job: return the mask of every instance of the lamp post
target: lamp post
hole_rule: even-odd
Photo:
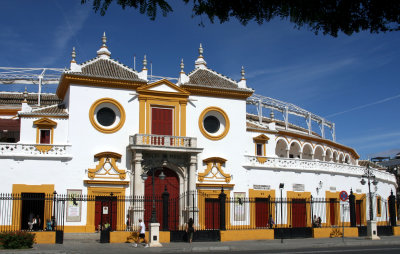
[[[283,232],[282,228],[283,222],[283,207],[282,192],[284,187],[284,183],[280,183],[279,185],[280,193],[280,200],[281,216],[281,221],[280,219],[281,227],[281,243],[283,243]]]
[[[163,172],[163,168],[161,167],[157,168],[152,168],[147,171],[147,174],[145,171],[142,175],[141,173],[141,178],[145,181],[147,180],[149,172],[150,173],[152,174],[152,191],[153,195],[152,204],[152,210],[151,214],[150,223],[157,223],[156,213],[155,200],[155,184],[154,182],[155,174],[157,171],[161,171],[159,178],[162,180],[164,180],[166,176],[165,175]]]
[[[362,180],[359,182],[363,185],[367,184],[364,178],[367,178],[368,183],[369,199],[370,206],[369,207],[369,213],[370,221],[374,220],[373,219],[373,213],[372,202],[371,185],[371,181],[372,179],[372,183],[375,187],[378,183],[376,179],[375,180],[375,175],[373,174],[371,169],[370,168],[368,164],[366,168],[364,171],[364,175],[362,175]]]
[[[375,176],[370,168],[369,163],[364,171],[364,174],[362,175],[361,184],[364,185],[368,182],[369,200],[369,204],[370,202],[369,209],[369,215],[370,219],[367,223],[367,239],[376,240],[380,239],[377,234],[377,228],[376,221],[373,221],[373,213],[371,187],[371,182],[372,180],[372,184],[376,186],[378,182],[377,181]],[[366,177],[367,181],[364,181]]]

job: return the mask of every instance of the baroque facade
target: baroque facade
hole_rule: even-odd
[[[104,35],[103,43],[95,58],[81,64],[77,63],[73,51],[70,68],[62,74],[56,94],[41,94],[41,106],[35,106],[35,94],[1,92],[2,133],[3,141],[0,145],[0,158],[2,162],[2,177],[6,179],[0,187],[0,192],[17,194],[30,193],[42,193],[51,195],[53,192],[94,196],[109,195],[141,197],[152,194],[150,170],[159,169],[155,174],[155,194],[160,195],[166,188],[172,197],[180,198],[187,193],[202,193],[211,199],[216,198],[223,188],[228,198],[310,199],[310,197],[339,200],[340,191],[353,191],[358,200],[365,200],[369,188],[359,184],[365,168],[358,165],[359,154],[352,148],[338,143],[314,132],[275,118],[273,113],[268,117],[247,113],[246,108],[248,99],[255,91],[247,86],[243,69],[241,81],[236,81],[208,68],[201,45],[194,69],[186,75],[182,61],[180,75],[175,83],[167,79],[149,81],[146,57],[141,71],[137,71],[112,59]],[[99,207],[86,203],[81,203],[78,219],[65,220],[65,227],[67,232],[94,232],[97,226],[96,214]],[[373,170],[378,182],[374,192],[374,202],[384,201],[397,186],[395,177],[387,172]],[[177,208],[180,212],[191,211],[201,214],[206,207],[199,205],[201,201],[188,198],[182,200]],[[118,223],[125,224],[124,219],[135,206],[118,207]],[[280,219],[274,214],[276,224],[288,224],[291,218]],[[157,176],[162,172],[167,176],[163,183]],[[378,221],[387,219],[375,212],[375,217]],[[327,217],[322,216],[323,223],[329,223]],[[178,223],[183,224],[185,220],[183,215]],[[148,178],[144,182],[142,174],[147,174]],[[366,220],[365,213],[360,220]],[[200,218],[197,224],[205,222]]]

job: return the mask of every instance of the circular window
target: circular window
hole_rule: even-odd
[[[215,107],[209,107],[204,110],[201,114],[199,120],[199,128],[203,135],[209,139],[214,140],[219,140],[225,137],[229,130],[229,120],[227,115],[222,109]]]
[[[210,115],[205,118],[203,123],[204,125],[205,130],[210,133],[217,133],[220,128],[220,123],[217,117],[213,116],[214,115]]]
[[[94,128],[101,132],[106,133],[113,133],[119,130],[123,126],[125,119],[125,112],[122,106],[116,100],[109,98],[103,98],[96,101],[91,107],[89,113],[89,118]]]
[[[99,110],[96,115],[97,120],[101,125],[106,126],[110,126],[114,123],[116,119],[116,115],[114,111],[111,109],[107,107],[104,107]]]

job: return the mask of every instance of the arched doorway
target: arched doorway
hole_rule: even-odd
[[[163,211],[164,207],[162,195],[166,189],[169,195],[168,202],[168,230],[177,230],[179,223],[179,192],[180,194],[179,185],[179,178],[177,174],[172,170],[163,166],[162,171],[165,176],[165,180],[161,180],[159,176],[162,170],[158,170],[155,172],[154,185],[155,198],[156,216],[157,220],[160,224],[160,229],[163,230],[164,220],[163,215]],[[148,172],[148,177],[145,183],[145,205],[144,222],[147,227],[150,220],[153,204],[153,195],[152,178],[152,174]]]

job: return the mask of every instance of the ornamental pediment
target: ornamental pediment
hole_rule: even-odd
[[[88,177],[92,179],[96,178],[111,179],[120,179],[122,180],[126,178],[126,170],[122,169],[119,169],[117,165],[117,160],[121,159],[121,155],[117,153],[113,152],[103,152],[95,155],[94,156],[97,160],[98,158],[98,163],[95,168],[88,169]]]
[[[203,160],[203,161],[207,166],[203,173],[198,173],[198,178],[199,182],[204,182],[215,183],[224,182],[229,183],[231,180],[231,175],[224,172],[225,171],[221,168],[225,165],[226,159],[218,157],[213,157]]]
[[[184,89],[183,89],[166,79],[165,79],[154,82],[147,85],[139,87],[137,90],[139,94],[143,93],[170,94],[175,94],[184,95],[188,96],[190,94]]]

